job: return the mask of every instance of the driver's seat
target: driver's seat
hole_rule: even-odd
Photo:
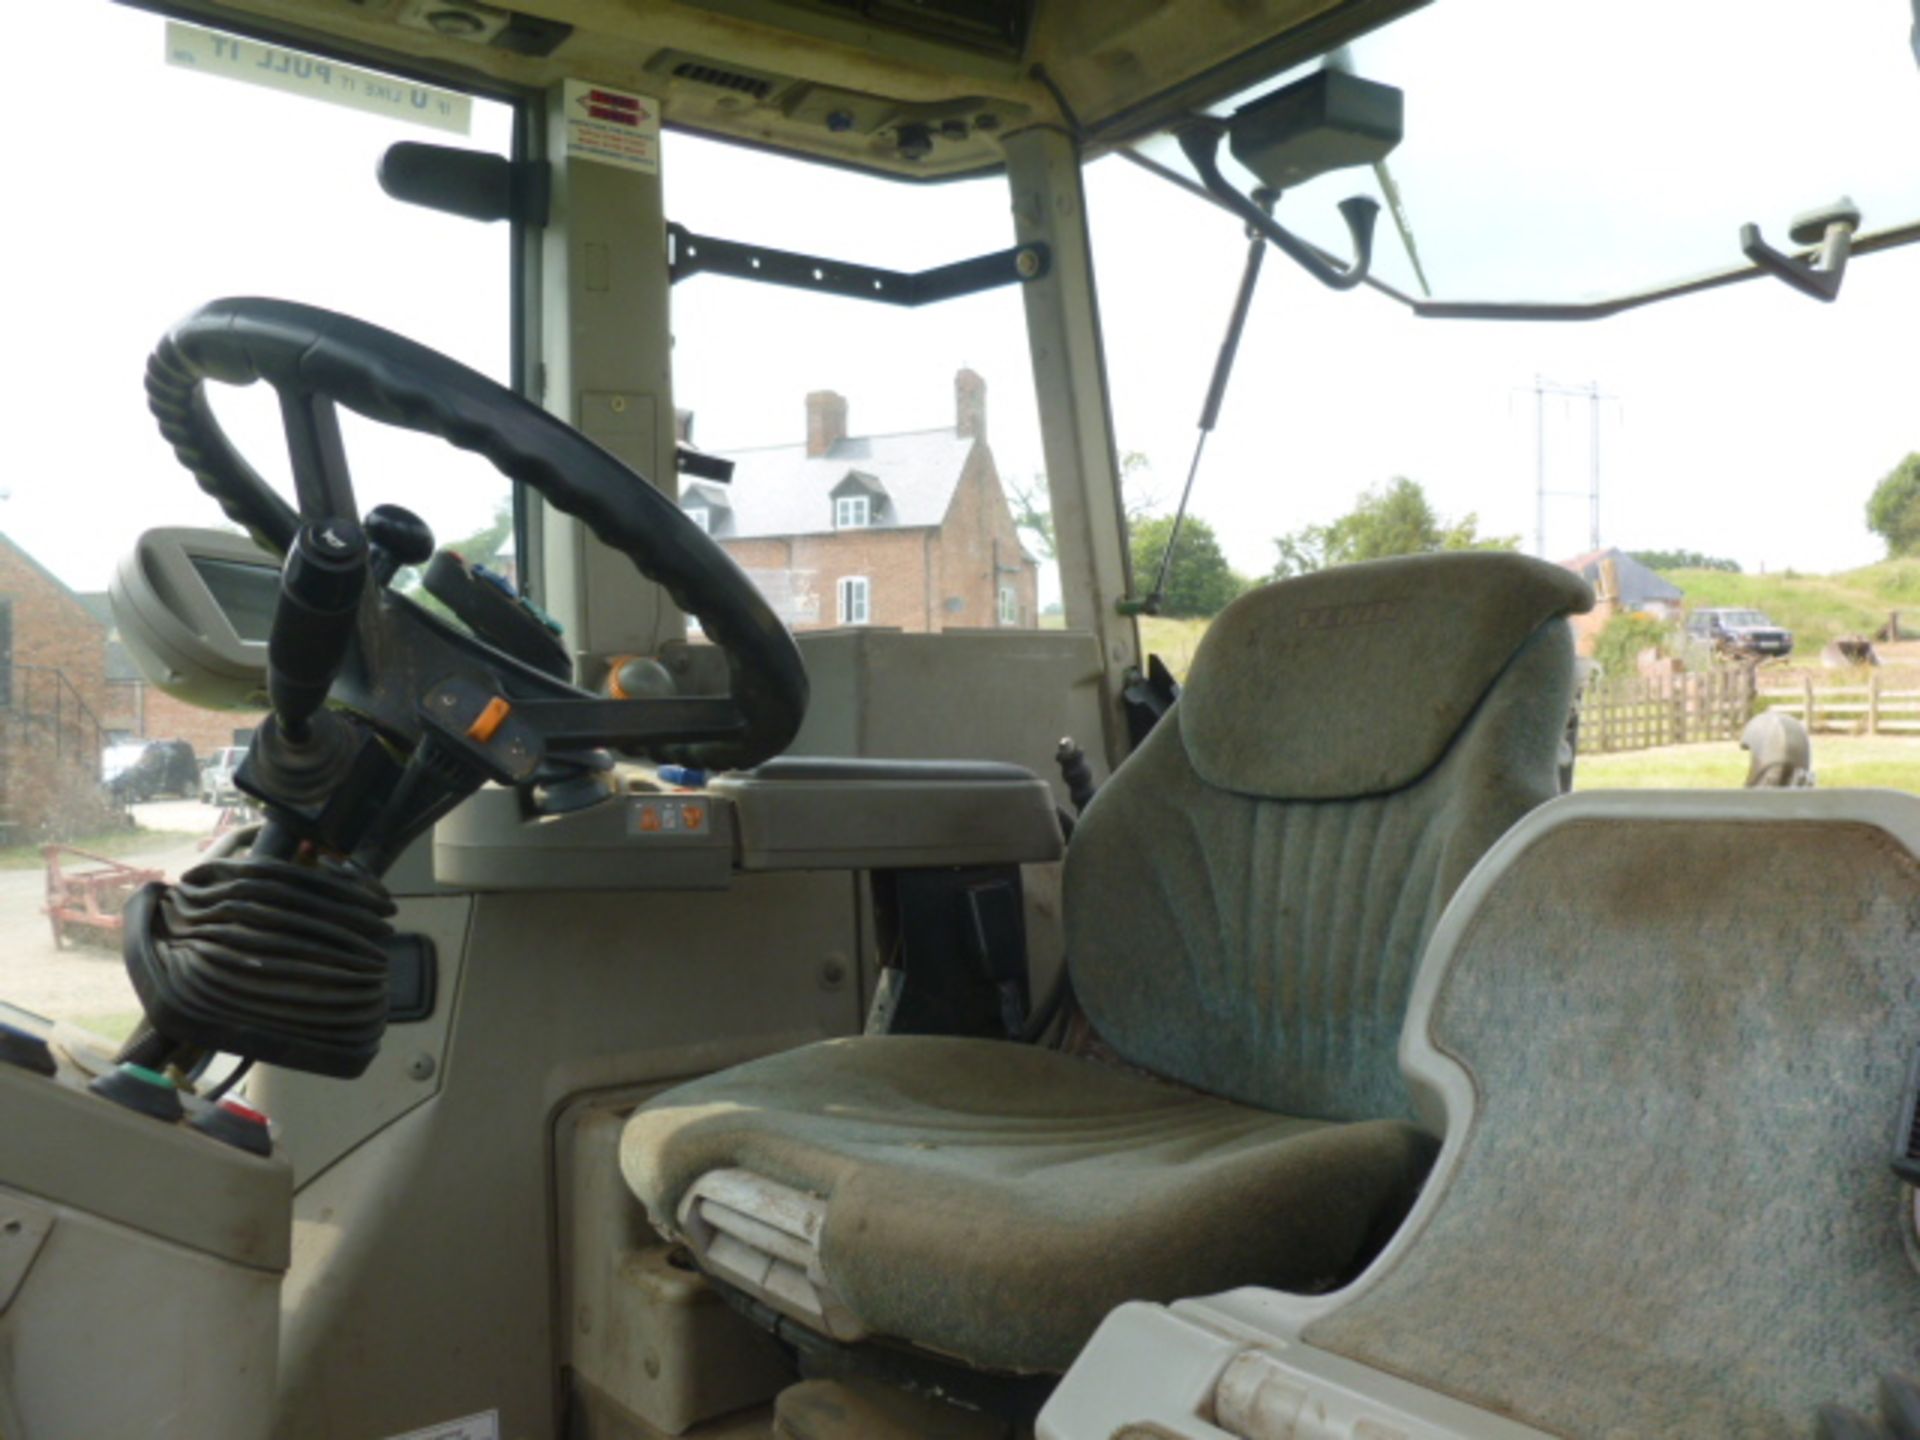
[[[1479,856],[1523,813],[1552,796],[1571,695],[1573,650],[1567,616],[1592,604],[1588,587],[1568,571],[1516,555],[1471,552],[1349,566],[1259,589],[1227,608],[1201,642],[1183,698],[1087,808],[1067,853],[1064,904],[1070,977],[1104,1059],[988,1040],[874,1035],[807,1046],[682,1085],[640,1107],[623,1133],[622,1170],[658,1229],[685,1242],[709,1274],[834,1340],[887,1337],[991,1370],[1062,1371],[1108,1311],[1128,1299],[1170,1300],[1246,1284],[1312,1290],[1350,1278],[1394,1229],[1421,1183],[1436,1141],[1413,1125],[1395,1056],[1411,974],[1442,907]]]

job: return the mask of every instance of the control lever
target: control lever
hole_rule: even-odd
[[[420,517],[400,506],[382,503],[367,513],[364,523],[366,534],[371,546],[370,566],[373,580],[378,586],[387,587],[401,567],[423,565],[433,556],[435,546],[432,531]]]
[[[296,535],[283,568],[279,596],[268,640],[268,692],[280,736],[295,747],[312,739],[312,718],[323,705],[355,633],[359,608],[369,575],[369,548],[365,533],[356,521],[337,518],[305,525]]]

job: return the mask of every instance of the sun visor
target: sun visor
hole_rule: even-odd
[[[1399,790],[1436,764],[1516,651],[1544,622],[1591,609],[1594,594],[1582,579],[1561,567],[1507,552],[1460,552],[1344,565],[1254,591],[1222,611],[1201,642],[1176,714],[1193,769],[1210,785],[1240,793],[1299,800],[1346,798]]]

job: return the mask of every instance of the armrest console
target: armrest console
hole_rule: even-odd
[[[741,870],[900,869],[1058,860],[1063,844],[1050,786],[1025,768],[992,762],[883,760],[797,757],[773,760],[754,771],[717,777],[710,792],[732,803]]]

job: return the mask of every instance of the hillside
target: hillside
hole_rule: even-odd
[[[1704,570],[1675,570],[1662,573],[1685,592],[1688,608],[1736,606],[1756,608],[1796,635],[1796,657],[1814,658],[1827,641],[1840,634],[1871,634],[1887,621],[1889,611],[1902,610],[1905,630],[1920,634],[1920,559],[1892,560],[1826,577],[1790,573],[1746,575]]]
[[[1901,611],[1905,633],[1920,637],[1920,558],[1888,561],[1829,576],[1783,573],[1750,575],[1684,568],[1659,572],[1685,592],[1687,607],[1740,607],[1758,609],[1793,632],[1797,641],[1789,665],[1817,665],[1824,644],[1838,635],[1872,634],[1886,623],[1890,611]],[[1161,657],[1182,681],[1208,621],[1142,617],[1141,630],[1144,649]],[[1920,643],[1910,642],[1913,649],[1881,647],[1884,662],[1920,667]],[[1058,615],[1043,617],[1042,625],[1057,626],[1064,622]]]

